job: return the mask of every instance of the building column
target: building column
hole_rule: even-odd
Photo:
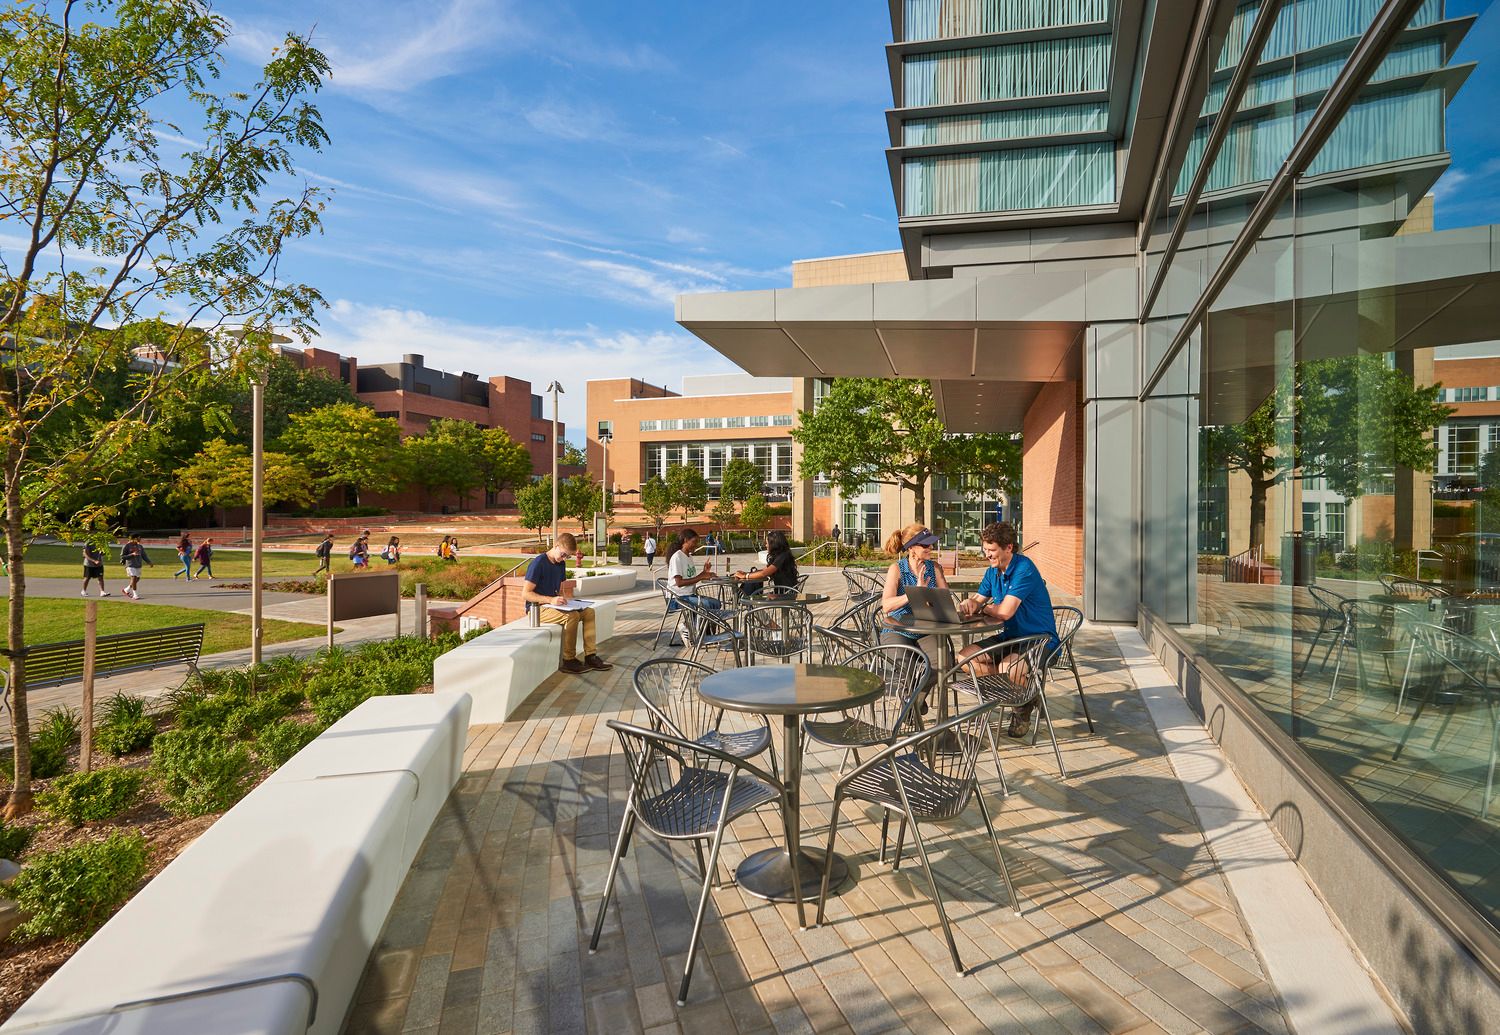
[[[1092,325],[1086,329],[1084,342],[1083,421],[1085,444],[1082,458],[1084,613],[1089,620],[1134,622],[1141,589],[1140,539],[1141,477],[1140,467],[1141,407],[1137,398],[1139,387],[1138,334],[1134,323]],[[1028,484],[1023,495],[1023,507],[1029,523],[1033,495]]]
[[[809,542],[815,537],[813,486],[812,480],[801,478],[802,445],[792,439],[792,471],[793,496],[791,520],[792,524],[792,538]],[[796,377],[793,381],[792,402],[794,413],[799,415],[803,411],[811,411],[813,407],[813,379]],[[795,423],[800,424],[800,419],[794,417]]]
[[[1028,552],[1050,586],[1063,594],[1082,596],[1084,592],[1084,459],[1085,453],[1082,384],[1076,380],[1045,383],[1023,418],[1022,496],[1023,544],[1036,543]]]
[[[1394,544],[1396,549],[1424,550],[1432,547],[1432,473],[1398,466],[1394,473],[1395,492],[1394,507]],[[1395,368],[1410,377],[1415,386],[1430,386],[1435,382],[1434,350],[1429,347],[1395,352]]]

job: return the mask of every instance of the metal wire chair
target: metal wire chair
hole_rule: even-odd
[[[856,600],[874,593],[878,594],[883,592],[884,582],[884,572],[877,572],[867,568],[852,566],[846,566],[841,570],[846,582],[846,607]]]
[[[1388,594],[1420,600],[1451,596],[1451,592],[1442,585],[1399,575],[1387,573],[1377,577]]]
[[[877,674],[885,683],[885,692],[873,702],[830,719],[810,718],[803,721],[803,732],[806,740],[845,749],[845,756],[840,768],[841,773],[850,755],[859,763],[859,749],[887,745],[901,735],[921,729],[920,716],[915,713],[915,704],[927,681],[931,663],[919,648],[902,645],[883,645],[863,649],[843,659],[840,664]]]
[[[1041,634],[1002,642],[975,653],[954,666],[955,677],[948,683],[956,692],[974,697],[985,703],[1011,709],[1030,704],[1037,705],[1047,726],[1061,776],[1066,778],[1067,774],[1048,709],[1045,695],[1042,690],[1046,676],[1044,657],[1050,637]],[[986,725],[986,731],[999,778],[1005,791],[1004,776],[993,729]],[[996,665],[996,672],[980,674],[979,667],[983,658]]]
[[[976,779],[977,756],[982,748],[980,729],[988,729],[997,702],[986,702],[969,711],[891,744],[841,778],[835,786],[829,836],[829,854],[834,851],[842,803],[847,799],[869,802],[883,808],[880,860],[884,862],[889,821],[892,811],[901,817],[893,869],[898,867],[906,828],[910,824],[915,845],[932,890],[933,898],[956,971],[965,973],[920,830],[921,823],[953,819],[965,811],[970,801],[977,801],[1010,901],[1019,915],[1020,904],[989,813]],[[823,924],[829,887],[828,873],[825,869],[816,921]]]
[[[676,595],[669,591],[666,578],[653,579],[653,584],[663,597],[664,609],[659,627],[653,639],[653,650],[657,649],[661,637],[666,628],[669,617],[675,616],[673,626],[667,643],[672,644],[678,634],[682,619],[681,609]]]
[[[860,640],[871,646],[867,638],[870,631],[869,613],[874,609],[878,609],[881,596],[877,594],[868,594],[851,602],[827,627],[832,630]]]
[[[736,666],[742,663],[741,654],[744,638],[735,626],[733,609],[712,609],[683,596],[677,600],[686,619],[687,634],[685,639],[690,647],[689,660],[696,662],[699,655],[705,648],[723,649],[727,647],[732,650]]]
[[[1343,629],[1345,618],[1339,606],[1347,599],[1321,586],[1309,586],[1308,591],[1318,609],[1318,629],[1296,674],[1302,675],[1323,635],[1331,628]],[[1335,633],[1335,637],[1328,646],[1320,668],[1326,668],[1327,662],[1338,640],[1339,633]]]
[[[673,658],[651,659],[637,667],[632,678],[636,694],[651,714],[653,728],[691,742],[742,758],[751,758],[769,750],[772,775],[779,773],[769,723],[762,718],[761,725],[743,731],[725,732],[720,729],[725,712],[705,702],[697,691],[702,678],[715,672],[712,668],[692,661]]]
[[[666,840],[688,840],[693,843],[703,879],[677,1003],[685,1005],[706,909],[726,829],[732,821],[771,802],[784,800],[785,791],[780,781],[742,758],[667,734],[608,719],[607,724],[617,734],[631,777],[631,786],[589,948],[590,955],[597,951],[620,860],[637,820],[651,833]],[[701,841],[711,841],[709,857],[704,861]]]
[[[1060,642],[1058,647],[1046,658],[1046,671],[1049,679],[1054,668],[1060,667],[1059,663],[1065,661],[1074,676],[1080,704],[1090,732],[1095,731],[1073,652],[1072,642],[1083,621],[1083,615],[1080,609],[1069,606],[1053,606],[1054,622]],[[1031,741],[1035,744],[1035,729]]]
[[[764,603],[746,608],[742,616],[748,656],[752,665],[757,657],[773,658],[784,662],[794,658],[802,658],[810,663],[813,652],[813,626],[811,611],[802,605],[791,603]]]
[[[867,648],[868,644],[849,633],[833,628],[813,625],[815,639],[821,643],[821,655],[823,663],[832,665],[843,664],[847,658]]]

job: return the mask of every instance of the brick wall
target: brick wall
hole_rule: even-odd
[[[1083,462],[1084,452],[1081,391],[1079,382],[1046,383],[1023,419],[1023,544],[1039,540],[1029,553],[1054,593],[1082,595],[1083,553]]]

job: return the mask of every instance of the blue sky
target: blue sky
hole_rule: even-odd
[[[454,0],[374,3],[319,5],[314,37],[335,64],[332,84],[318,100],[333,143],[302,163],[310,182],[334,189],[322,236],[298,245],[290,273],[317,286],[333,306],[322,318],[325,345],[378,362],[421,351],[430,365],[564,383],[563,418],[580,429],[585,379],[632,375],[674,385],[683,374],[734,368],[674,324],[672,299],[679,292],[787,286],[793,258],[896,248],[894,205],[884,160],[884,110],[891,103],[883,49],[890,32],[884,5],[870,3],[860,18],[845,3],[651,3]],[[219,8],[237,27],[231,78],[245,76],[284,32],[313,28],[305,3],[236,0]]]
[[[890,249],[898,246],[882,113],[892,103],[883,49],[891,31],[883,2],[665,1],[632,4],[607,0],[438,0],[307,5],[289,0],[224,0],[219,8],[237,27],[228,81],[244,83],[285,31],[309,31],[334,63],[333,82],[318,100],[333,142],[301,165],[310,182],[333,190],[323,235],[299,244],[285,271],[318,287],[329,302],[320,344],[377,363],[420,351],[432,366],[564,383],[563,415],[575,432],[582,427],[585,380],[633,375],[675,386],[683,374],[733,369],[674,323],[672,299],[679,292],[786,287],[792,259]],[[1492,115],[1500,89],[1500,61],[1482,65],[1449,110],[1449,143],[1455,163],[1439,190],[1439,227],[1500,221],[1500,123]],[[1500,53],[1500,14],[1487,11],[1457,57],[1462,61]],[[1448,0],[1450,15],[1484,10],[1489,0]]]

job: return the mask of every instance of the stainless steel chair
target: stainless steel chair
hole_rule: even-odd
[[[849,633],[835,628],[813,625],[815,638],[821,645],[821,660],[823,664],[837,665],[843,663],[845,659],[867,648],[869,644]]]
[[[715,669],[692,661],[673,658],[652,659],[637,666],[632,676],[635,693],[651,714],[654,729],[740,758],[751,758],[769,750],[772,775],[778,773],[771,728],[765,719],[751,729],[727,732],[721,730],[725,711],[708,704],[696,691],[703,678],[713,673]]]
[[[659,627],[653,639],[653,651],[658,647],[662,634],[666,630],[669,617],[673,620],[673,626],[669,635],[668,644],[672,644],[678,635],[683,617],[677,596],[669,591],[666,578],[659,578],[652,581],[654,586],[662,595],[664,609]]]
[[[1061,777],[1066,778],[1067,774],[1042,688],[1045,680],[1044,658],[1050,637],[1042,634],[1005,641],[984,649],[956,664],[949,685],[956,692],[1005,709],[1013,709],[1034,703],[1042,713],[1039,718],[1046,721]],[[987,724],[986,731],[1003,791],[1008,792],[993,729]],[[980,668],[986,658],[997,670],[988,674],[981,673]]]
[[[857,709],[839,713],[836,718],[811,717],[802,722],[805,740],[846,750],[840,769],[841,773],[850,755],[859,764],[859,750],[886,745],[903,735],[921,729],[920,717],[916,712],[916,702],[928,679],[930,664],[924,653],[915,646],[883,645],[863,649],[843,659],[840,664],[877,674],[885,683],[885,693],[874,701]]]
[[[741,654],[744,638],[741,632],[736,628],[735,613],[732,608],[712,609],[683,596],[677,600],[684,616],[685,640],[690,649],[689,660],[696,661],[705,648],[732,650],[736,666],[742,663]]]
[[[1060,642],[1058,647],[1047,657],[1045,665],[1049,679],[1054,668],[1059,668],[1064,661],[1074,676],[1079,700],[1090,734],[1095,731],[1073,652],[1072,642],[1083,621],[1083,615],[1080,609],[1069,606],[1053,606],[1054,622]],[[1035,744],[1036,732],[1034,727],[1031,743]]]
[[[964,812],[971,800],[977,802],[1010,900],[1019,915],[1020,904],[989,813],[976,779],[977,756],[982,748],[980,729],[988,729],[997,702],[986,702],[969,711],[891,744],[838,780],[834,792],[828,851],[834,852],[842,804],[848,799],[865,801],[883,808],[880,860],[885,861],[885,846],[891,812],[901,817],[893,868],[898,867],[906,829],[910,824],[916,849],[932,889],[933,898],[956,972],[965,973],[921,832],[922,823],[952,820]],[[825,869],[816,923],[823,924],[829,888],[828,873]]]
[[[765,603],[747,607],[741,614],[749,663],[754,664],[756,658],[769,658],[784,662],[799,659],[810,662],[813,656],[813,626],[811,611],[802,605],[791,603]]]
[[[684,840],[693,842],[703,880],[677,1001],[678,1005],[685,1005],[709,896],[727,826],[736,819],[769,803],[784,801],[786,791],[777,779],[742,758],[667,734],[609,719],[607,725],[617,734],[632,779],[630,789],[589,948],[591,954],[597,950],[620,861],[637,820],[649,832],[667,841]],[[710,841],[709,858],[703,860],[702,841]]]
[[[846,607],[860,598],[883,592],[884,580],[884,572],[850,565],[843,568],[842,573],[846,582]]]
[[[1321,586],[1309,586],[1308,591],[1318,610],[1318,628],[1305,656],[1296,674],[1300,676],[1305,670],[1319,642],[1329,629],[1342,630],[1346,620],[1340,606],[1346,598]],[[1336,631],[1327,648],[1320,667],[1324,669],[1341,633]]]

